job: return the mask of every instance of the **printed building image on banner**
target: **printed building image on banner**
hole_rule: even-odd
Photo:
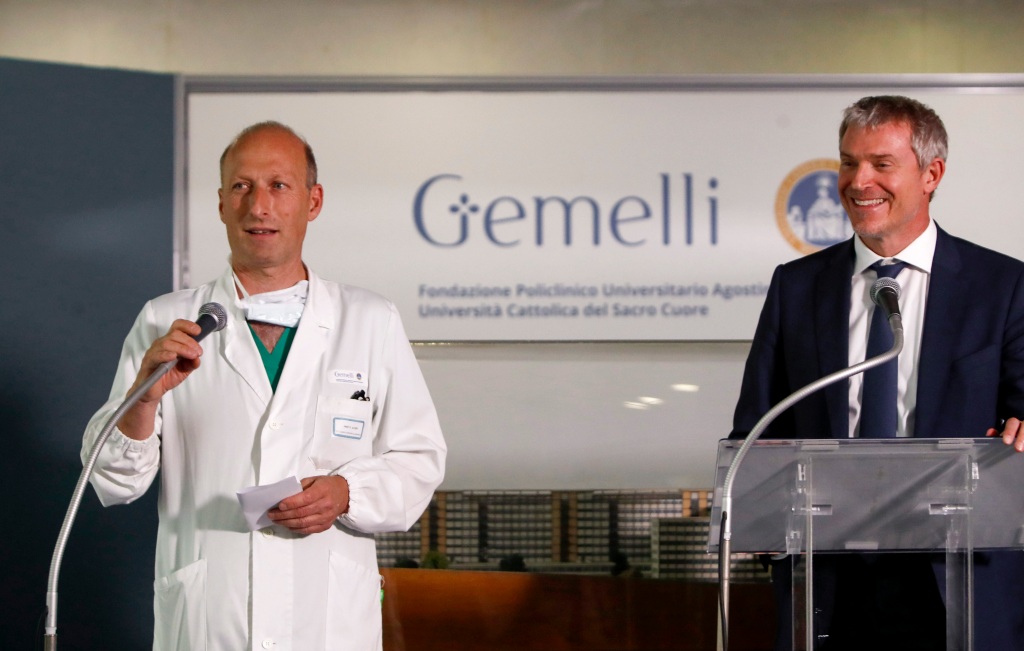
[[[848,239],[853,235],[852,227],[840,200],[837,187],[838,181],[839,160],[821,159],[807,162],[798,166],[785,178],[779,189],[775,206],[775,213],[780,234],[798,251],[808,254]]]
[[[187,96],[187,283],[200,284],[219,274],[227,264],[227,244],[216,212],[217,162],[223,148],[243,126],[267,119],[283,121],[308,139],[317,154],[325,198],[323,213],[309,228],[305,260],[320,276],[373,289],[397,303],[410,339],[424,341],[553,341],[746,340],[752,336],[774,266],[849,238],[852,234],[838,195],[838,127],[843,108],[870,91],[863,89],[684,92],[465,92],[192,93]],[[977,174],[978,158],[1017,139],[1023,126],[1019,95],[975,95],[908,92],[936,108],[953,134],[950,165],[932,212],[945,229],[999,249],[1007,240],[978,225],[978,215],[1006,214],[1005,197],[992,190],[1006,171],[995,165],[988,175]],[[977,132],[1001,123],[999,139]]]

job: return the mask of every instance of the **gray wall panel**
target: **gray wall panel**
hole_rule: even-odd
[[[0,539],[0,556],[7,567],[0,585],[0,645],[4,648],[42,648],[41,621],[51,552],[80,469],[81,434],[89,417],[106,398],[123,338],[145,300],[172,288],[174,80],[172,76],[35,63],[0,59],[0,246],[3,292],[0,314],[4,335],[0,340],[0,430],[6,451],[0,455],[8,530]],[[155,491],[132,506],[103,510],[90,487],[71,535],[60,576],[58,630],[61,650],[149,648],[152,632],[152,558],[156,524]]]

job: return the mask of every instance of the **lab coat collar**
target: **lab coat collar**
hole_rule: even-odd
[[[213,289],[213,300],[222,304],[228,314],[228,323],[220,340],[220,353],[258,396],[263,403],[269,405],[275,394],[270,385],[257,348],[245,319],[244,311],[237,305],[233,276],[230,267],[216,282]],[[319,359],[326,349],[330,331],[333,327],[339,312],[323,280],[307,267],[309,287],[306,305],[289,352],[289,357],[305,361],[301,364],[290,364],[286,361],[278,386],[277,395],[285,394],[290,386],[302,384],[296,375],[308,372],[306,361]]]
[[[340,306],[335,305],[333,299],[324,282],[320,277],[307,267],[309,286],[307,298],[306,312],[302,318],[311,317],[310,321],[314,322],[318,328],[329,330],[334,327],[340,313]]]
[[[264,404],[268,404],[273,395],[260,355],[247,324],[244,313],[236,301],[237,295],[231,270],[229,267],[214,284],[212,299],[224,307],[228,315],[228,322],[219,338],[219,351],[228,363],[244,380]]]
[[[296,389],[303,391],[308,390],[308,377],[311,363],[316,369],[316,362],[322,358],[328,348],[329,336],[333,323],[329,316],[333,313],[333,301],[322,280],[307,268],[309,279],[309,288],[304,312],[299,322],[275,395],[280,400],[287,400],[289,391]],[[301,360],[301,362],[291,362],[287,360]]]

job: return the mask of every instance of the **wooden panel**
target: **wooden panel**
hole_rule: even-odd
[[[634,651],[687,650],[714,651],[716,644],[716,584],[607,577],[521,573],[399,569],[384,569],[385,584],[384,617],[384,651]],[[774,613],[768,585],[734,585],[733,590],[733,612],[757,613],[751,622],[732,632],[731,651],[770,650]]]

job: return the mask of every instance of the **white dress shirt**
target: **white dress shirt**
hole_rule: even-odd
[[[904,346],[898,358],[898,437],[914,437],[914,427],[918,376],[917,372],[929,283],[937,236],[936,222],[930,220],[927,228],[918,238],[891,259],[909,264],[895,277],[902,290],[899,303],[904,331]],[[876,279],[876,273],[869,267],[882,258],[866,247],[859,237],[854,237],[854,246],[856,255],[851,283],[851,302],[849,328],[849,362],[851,366],[865,360],[869,327],[875,306],[870,297],[870,289]],[[860,413],[863,378],[863,372],[849,379],[849,429],[852,438],[859,436]]]

